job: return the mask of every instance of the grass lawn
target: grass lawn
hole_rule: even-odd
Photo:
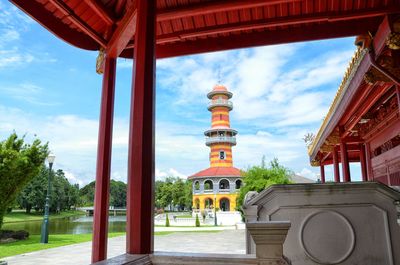
[[[188,214],[189,215],[177,215],[176,217],[177,219],[182,218],[193,218],[192,215]]]
[[[29,214],[21,211],[19,212],[15,212],[7,213],[4,217],[4,223],[22,222],[29,221],[42,221],[43,219],[43,213],[39,213],[33,212]],[[65,211],[58,214],[51,213],[50,216],[50,220],[53,219],[68,217],[74,216],[85,215],[85,212],[81,211],[72,210],[70,211]]]
[[[85,242],[92,240],[92,234],[66,234],[62,235],[49,235],[49,244],[44,244],[40,243],[40,235],[31,235],[28,240],[23,240],[11,243],[0,244],[0,258],[36,251],[51,248],[67,245]],[[126,234],[121,232],[122,233],[109,233],[109,237],[120,236]]]

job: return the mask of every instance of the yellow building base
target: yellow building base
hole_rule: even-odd
[[[216,204],[218,209],[222,211],[229,211],[235,211],[236,209],[236,200],[238,196],[238,193],[217,193],[216,196],[212,193],[208,194],[194,194],[193,197],[193,209],[198,209],[202,210],[207,209],[213,209],[214,203],[215,198],[216,200]]]

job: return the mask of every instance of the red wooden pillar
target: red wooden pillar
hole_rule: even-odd
[[[320,173],[321,179],[321,183],[325,183],[325,174],[324,165],[321,164],[320,167]]]
[[[368,181],[372,181],[373,179],[373,173],[371,161],[371,156],[370,145],[369,143],[365,143],[365,155],[366,161],[367,175],[367,179]]]
[[[155,24],[156,0],[137,0],[137,16],[134,55],[133,77],[132,86],[128,159],[128,179],[127,202],[127,236],[126,247],[127,253],[134,254],[147,254],[153,252],[153,215],[154,203],[153,199],[154,187],[154,163],[155,141]]]
[[[400,113],[400,87],[398,84],[396,87],[396,91],[398,102],[398,107]]]
[[[366,157],[365,148],[364,144],[360,144],[360,159],[361,169],[362,177],[362,181],[367,181],[367,172]]]
[[[92,263],[106,259],[107,255],[108,214],[109,206],[110,169],[111,165],[112,137],[114,102],[116,67],[116,59],[106,57],[105,62],[105,68],[103,78],[100,116],[97,157],[96,178],[95,190],[94,213],[92,251]]]
[[[334,177],[334,181],[338,183],[339,181],[340,183],[340,172],[339,168],[338,153],[337,147],[335,145],[333,152],[333,161]]]
[[[346,143],[345,143],[341,141],[340,145],[341,157],[342,166],[343,178],[343,182],[350,182],[351,180],[350,173],[350,169],[348,157],[348,153]]]

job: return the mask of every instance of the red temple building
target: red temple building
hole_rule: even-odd
[[[290,258],[302,257],[310,264],[400,264],[400,235],[395,206],[400,204],[400,196],[385,185],[372,182],[352,183],[287,185],[266,190],[254,198],[249,194],[246,213],[249,247],[253,242],[257,248],[248,247],[249,254],[254,249],[256,255],[189,255],[153,253],[155,120],[155,60],[161,58],[248,47],[354,36],[361,36],[356,42],[360,47],[346,75],[330,110],[310,148],[312,165],[320,165],[322,181],[324,178],[324,165],[334,164],[336,181],[340,180],[338,163],[342,163],[343,181],[350,182],[349,162],[361,161],[364,181],[378,180],[389,185],[399,183],[399,130],[400,0],[367,0],[363,1],[325,0],[77,0],[10,0],[14,4],[63,41],[82,49],[99,51],[97,70],[103,77],[98,143],[92,262],[107,260],[107,240],[114,97],[117,57],[133,58],[131,113],[128,152],[127,228],[126,253],[110,261],[105,261],[101,264],[289,264],[285,255]],[[351,200],[356,201],[354,210],[369,209],[354,220],[344,216],[353,212],[340,205],[348,205]],[[265,203],[276,203],[278,208],[294,199],[300,205],[281,208],[283,212],[269,212]],[[300,213],[287,220],[285,213],[294,208],[298,214],[312,206],[315,211],[299,221]],[[384,262],[371,263],[371,253]],[[314,228],[320,228],[320,237],[316,243]],[[364,191],[364,197],[349,194],[358,190]],[[383,238],[378,245],[370,239],[379,237]],[[363,205],[380,205],[374,208],[360,207]],[[337,206],[334,211],[325,210],[333,205]],[[324,201],[323,211],[317,206]],[[335,196],[332,192],[350,195]],[[279,199],[287,194],[294,195]]]
[[[378,181],[391,186],[400,186],[400,93],[399,89],[400,75],[400,49],[398,36],[391,31],[391,24],[393,29],[400,28],[400,22],[393,23],[387,17],[380,26],[378,38],[374,38],[368,34],[359,36],[356,40],[357,50],[345,74],[339,89],[327,114],[309,150],[310,159],[313,166],[321,166],[321,181],[325,182],[324,165],[333,165],[335,182],[347,182],[351,181],[349,162],[360,162],[362,181]],[[339,163],[341,163],[342,179],[340,175]]]
[[[187,178],[193,181],[193,208],[195,212],[208,211],[212,211],[215,206],[219,211],[236,213],[240,222],[240,215],[236,210],[236,202],[238,191],[242,184],[240,169],[233,167],[233,160],[232,147],[236,145],[236,137],[237,131],[230,127],[230,122],[229,113],[233,108],[233,103],[229,100],[233,95],[224,85],[217,85],[206,95],[210,100],[208,105],[208,109],[211,113],[211,128],[204,132],[206,139],[206,144],[210,149],[209,161],[211,166]],[[219,218],[219,224],[227,224],[226,220],[236,217],[227,215],[223,218]]]

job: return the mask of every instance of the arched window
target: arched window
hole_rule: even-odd
[[[225,151],[220,151],[219,154],[219,158],[220,160],[224,160],[225,158]]]
[[[200,188],[200,184],[199,181],[196,181],[194,184],[194,188],[197,192]]]
[[[230,188],[229,181],[225,179],[221,179],[223,180],[220,180],[219,185],[219,189],[224,190],[228,189]]]
[[[221,198],[220,202],[219,203],[219,207],[221,211],[230,211],[230,200],[227,198]]]
[[[242,181],[239,179],[235,181],[235,189],[240,189],[242,185]]]
[[[204,183],[204,190],[212,190],[213,188],[213,184],[211,180],[206,180]]]
[[[204,207],[205,209],[209,209],[213,208],[213,200],[210,198],[206,198],[204,201]]]

